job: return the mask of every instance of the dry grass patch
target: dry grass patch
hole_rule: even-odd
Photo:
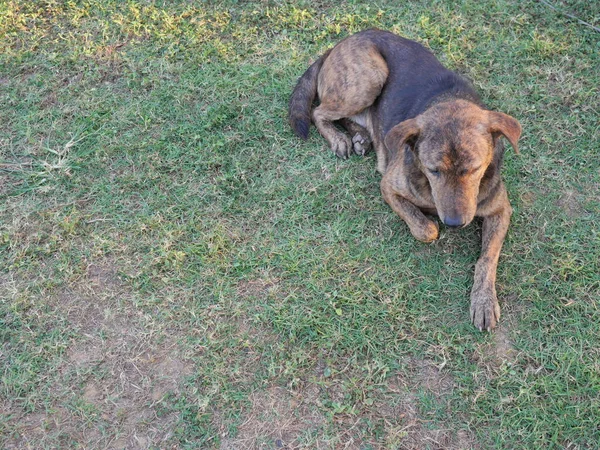
[[[167,395],[180,395],[184,379],[193,372],[193,367],[182,354],[176,341],[177,336],[166,336],[158,325],[131,306],[131,294],[118,277],[118,270],[114,261],[104,260],[88,265],[85,278],[61,292],[53,300],[53,308],[65,317],[81,338],[71,342],[47,392],[48,403],[36,406],[34,413],[21,410],[16,403],[8,403],[7,410],[12,416],[11,424],[12,430],[11,436],[5,444],[10,448],[27,448],[31,445],[76,445],[86,448],[147,448],[153,445],[166,445],[172,436],[178,418],[175,413],[163,413],[161,403]]]
[[[414,358],[407,362],[408,375],[392,377],[387,384],[388,391],[393,394],[387,394],[376,403],[374,410],[383,417],[386,425],[387,436],[386,440],[387,448],[409,449],[413,450],[426,448],[445,449],[467,449],[478,448],[472,433],[467,430],[456,430],[431,417],[432,410],[449,410],[451,406],[448,399],[454,388],[454,380],[450,375],[431,361]]]
[[[242,411],[242,421],[235,435],[229,434],[225,423],[218,424],[221,431],[221,450],[282,448],[287,449],[362,449],[366,448],[383,449],[421,449],[425,448],[448,449],[471,449],[479,447],[469,430],[457,430],[432,416],[435,410],[450,408],[449,399],[454,387],[454,381],[451,376],[427,360],[411,359],[406,361],[406,373],[392,376],[383,383],[376,386],[361,386],[370,390],[353,397],[350,387],[360,388],[360,381],[349,372],[339,372],[334,376],[324,376],[323,364],[318,363],[314,371],[316,378],[309,382],[303,382],[292,389],[272,385],[254,392],[249,397],[249,406]]]
[[[239,426],[237,435],[233,437],[224,436],[220,446],[221,450],[284,448],[286,449],[309,448],[321,449],[328,448],[327,443],[319,438],[324,424],[324,417],[317,406],[320,391],[316,385],[310,384],[305,389],[291,390],[276,386],[253,392],[250,396],[250,407],[244,414],[244,422]]]

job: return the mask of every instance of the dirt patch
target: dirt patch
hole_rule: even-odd
[[[525,207],[530,207],[534,204],[537,199],[537,197],[535,193],[531,191],[526,191],[521,194],[520,199],[522,203]]]
[[[451,376],[431,361],[418,359],[411,359],[410,366],[413,372],[416,376],[415,379],[416,383],[412,388],[419,386],[433,393],[437,396],[441,396],[451,392],[453,388],[454,382]]]
[[[454,381],[452,377],[437,366],[432,361],[413,358],[407,362],[408,374],[391,378],[387,385],[388,391],[395,394],[392,398],[388,393],[375,404],[375,409],[384,418],[386,426],[386,443],[388,447],[411,450],[427,448],[444,449],[468,449],[477,448],[473,435],[468,430],[454,430],[450,426],[446,427],[432,420],[425,405],[426,403],[435,405],[436,410],[451,408],[446,399],[454,387]]]
[[[496,358],[503,361],[510,361],[514,358],[516,351],[513,346],[509,338],[509,330],[504,326],[499,326],[496,330],[493,337],[493,349],[494,349]]]
[[[518,356],[518,352],[514,347],[510,338],[511,324],[509,320],[502,320],[496,328],[487,339],[481,341],[475,348],[472,359],[479,367],[483,369],[489,378],[495,378],[503,366],[513,364],[516,360]]]
[[[278,280],[274,278],[260,278],[252,280],[245,280],[240,282],[237,287],[238,295],[243,298],[262,298],[276,293]]]
[[[13,414],[8,423],[12,437],[4,444],[9,448],[24,448],[62,445],[70,447],[76,444],[84,448],[148,448],[152,445],[163,447],[170,441],[178,417],[173,413],[162,412],[161,405],[167,395],[180,395],[185,378],[192,373],[193,367],[181,353],[174,336],[165,334],[154,321],[132,306],[131,294],[119,278],[116,262],[104,260],[88,265],[85,278],[57,295],[52,305],[71,323],[80,336],[66,351],[64,360],[46,394],[52,400],[49,404],[41,405],[33,412],[24,412],[9,404],[7,409]]]
[[[581,204],[580,197],[575,191],[571,190],[565,190],[558,200],[557,204],[565,213],[568,217],[573,218],[578,217],[583,213],[583,208]]]
[[[101,75],[101,82],[114,83],[121,77],[124,63],[120,50],[127,44],[123,42],[110,45],[103,46],[97,49],[93,59],[96,61]]]
[[[87,268],[87,277],[93,288],[98,291],[110,292],[115,290],[119,291],[123,286],[117,271],[117,266],[114,261],[108,261],[103,261],[89,264]]]
[[[248,280],[240,281],[237,286],[237,301],[244,301],[251,302],[254,300],[263,299],[267,297],[274,298],[279,295],[278,279],[265,275],[264,277]],[[272,344],[278,340],[277,335],[269,332],[262,327],[256,325],[246,316],[238,316],[234,317],[224,318],[229,322],[236,325],[233,335],[246,339],[251,347],[268,345]],[[260,306],[256,306],[257,312]]]
[[[317,435],[324,423],[324,417],[315,406],[319,396],[319,390],[314,384],[306,388],[294,391],[274,386],[262,391],[257,391],[250,395],[250,409],[245,413],[246,420],[239,426],[236,438],[226,438],[221,441],[220,450],[259,449],[266,449],[279,448],[284,449],[307,448],[328,448],[325,443],[317,440],[311,440],[311,436]]]
[[[392,377],[361,399],[354,397],[348,387],[352,385],[356,388],[357,379],[351,381],[340,371],[337,376],[322,377],[322,361],[312,372],[317,377],[314,382],[303,383],[302,387],[292,390],[277,386],[272,386],[252,394],[249,399],[250,405],[243,415],[244,419],[235,436],[230,436],[224,423],[219,427],[222,437],[220,450],[245,449],[329,449],[333,448],[354,449],[377,448],[416,449],[430,448],[443,449],[468,449],[477,448],[474,438],[468,430],[456,430],[434,421],[426,407],[426,403],[435,405],[435,409],[449,408],[448,397],[454,387],[454,381],[450,375],[428,360],[411,359],[406,361],[407,373]],[[377,438],[372,434],[373,426],[381,430]]]

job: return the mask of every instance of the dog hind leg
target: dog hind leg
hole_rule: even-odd
[[[325,60],[319,73],[318,84],[318,93],[321,103],[313,112],[313,120],[318,130],[329,143],[332,149],[339,157],[347,158],[352,150],[363,155],[365,151],[366,137],[359,131],[361,138],[356,138],[356,142],[351,141],[345,134],[337,129],[332,122],[356,116],[372,105],[375,100],[381,92],[388,75],[388,67],[374,43],[363,36],[355,35],[343,41],[334,48]],[[355,139],[357,133],[349,130]]]
[[[340,125],[347,130],[351,137],[352,145],[354,152],[355,153],[360,156],[364,156],[370,150],[372,142],[369,132],[365,127],[348,118],[343,118],[339,120]]]
[[[332,151],[339,157],[345,159],[350,155],[350,151],[352,147],[352,143],[348,136],[336,128],[333,122],[337,120],[342,119],[344,115],[332,108],[327,108],[322,102],[313,112],[313,120],[316,127],[329,144]]]

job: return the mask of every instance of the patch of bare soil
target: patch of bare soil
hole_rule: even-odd
[[[450,375],[428,360],[413,359],[408,362],[410,376],[391,378],[388,383],[388,391],[395,395],[387,394],[374,405],[376,410],[383,416],[386,424],[386,442],[388,447],[408,450],[428,448],[439,449],[454,449],[458,450],[478,448],[473,435],[465,430],[454,430],[449,427],[441,427],[428,418],[423,409],[423,399],[428,398],[436,404],[436,408],[443,409],[450,408],[446,400],[446,396],[451,393],[454,387],[454,381]]]
[[[509,320],[505,319],[500,321],[499,325],[492,333],[489,339],[481,342],[475,349],[473,356],[474,362],[487,373],[488,377],[494,377],[503,365],[512,364],[518,356],[518,352],[514,347],[510,339],[510,335],[511,325]]]
[[[565,213],[568,217],[573,218],[578,217],[582,214],[583,210],[581,203],[580,197],[575,191],[571,190],[565,190],[557,202],[557,206],[559,206]]]
[[[516,352],[509,338],[508,330],[505,326],[500,326],[493,335],[494,341],[493,347],[496,357],[501,360],[510,360],[514,357]]]
[[[319,435],[325,419],[316,406],[319,395],[319,389],[314,384],[307,387],[294,391],[275,386],[265,390],[257,391],[250,396],[250,408],[245,415],[245,420],[239,428],[236,438],[223,438],[219,450],[261,449],[271,449],[276,448],[285,449],[312,448],[316,449],[329,448],[326,443],[310,438]]]
[[[225,430],[222,436],[220,450],[249,449],[357,449],[371,448],[420,449],[426,448],[466,450],[478,448],[473,436],[469,431],[441,427],[427,416],[423,407],[424,397],[432,398],[439,408],[449,408],[446,398],[453,390],[454,382],[450,375],[436,367],[431,361],[414,359],[407,361],[408,375],[391,377],[372,398],[354,405],[348,405],[348,391],[344,379],[338,378],[320,382],[308,382],[294,390],[273,386],[251,395],[249,408],[243,413],[244,421],[235,436],[229,436]],[[377,426],[383,431],[379,438],[374,438],[372,431],[365,433],[366,426]],[[314,371],[318,379],[323,380],[322,363],[318,363]],[[330,406],[335,404],[343,406],[335,413]]]
[[[157,325],[130,306],[130,295],[119,279],[115,264],[105,260],[88,266],[85,279],[59,294],[53,306],[68,318],[82,337],[68,348],[64,362],[57,373],[46,397],[52,399],[48,405],[39,405],[34,412],[23,412],[13,404],[4,405],[12,416],[8,424],[11,430],[11,438],[4,446],[16,449],[64,446],[70,448],[112,448],[145,449],[155,445],[159,448],[170,448],[169,444],[177,417],[161,410],[161,403],[168,394],[178,395],[183,388],[184,378],[192,372],[192,366],[180,352],[173,337],[164,335]]]
[[[243,298],[249,297],[252,298],[259,298],[273,295],[277,292],[278,284],[278,279],[269,277],[264,277],[251,280],[246,280],[239,283],[237,287],[238,295]]]

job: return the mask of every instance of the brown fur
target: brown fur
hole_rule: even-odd
[[[312,102],[317,94],[321,104],[312,111],[312,118],[317,128],[338,156],[346,158],[353,152],[363,155],[372,143],[377,155],[377,168],[382,173],[381,192],[386,202],[407,224],[414,238],[428,243],[438,238],[438,225],[425,214],[437,214],[445,225],[464,228],[475,216],[483,217],[482,255],[476,264],[474,282],[471,294],[471,321],[481,330],[494,328],[500,315],[495,288],[497,262],[512,212],[499,171],[504,150],[500,136],[506,137],[516,151],[521,128],[517,120],[503,113],[490,111],[481,106],[476,93],[468,83],[446,69],[427,50],[415,43],[380,30],[367,30],[342,41],[314,64],[299,81],[290,103],[290,123],[299,135],[306,138],[310,123],[306,121]],[[336,128],[336,121],[350,132],[351,138]]]

